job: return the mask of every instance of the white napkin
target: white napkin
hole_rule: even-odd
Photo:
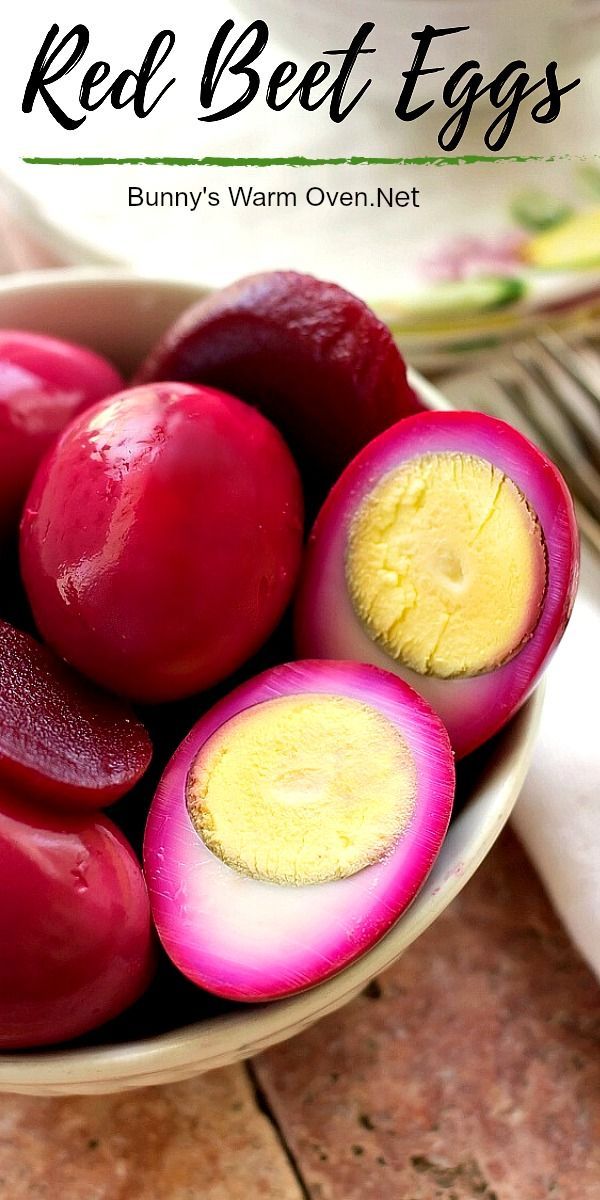
[[[600,975],[600,691],[600,558],[583,547],[581,583],[571,622],[547,674],[546,700],[532,766],[512,820],[541,876],[552,899],[569,932],[592,968]]]

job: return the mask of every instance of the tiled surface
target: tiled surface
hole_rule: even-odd
[[[283,1200],[503,1200],[600,1200],[600,989],[570,947],[515,839],[507,833],[454,905],[369,994],[299,1038],[262,1056],[251,1068],[273,1121],[262,1114],[243,1067],[231,1068],[191,1082],[123,1096],[61,1100],[0,1097],[0,1200]],[[290,1152],[303,1183],[289,1164]]]
[[[116,1096],[48,1100],[0,1096],[0,1200],[236,1200],[300,1200],[302,1193],[268,1119],[258,1110],[244,1069],[236,1066],[190,1082]]]
[[[600,989],[571,949],[515,839],[508,833],[458,900],[382,981],[381,998],[365,997],[295,1041],[269,1052],[258,1061],[258,1073],[270,1104],[298,1161],[313,1200],[523,1200],[600,1200]]]

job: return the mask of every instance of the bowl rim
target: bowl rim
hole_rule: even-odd
[[[213,289],[187,279],[158,275],[144,272],[122,265],[105,263],[97,265],[70,265],[32,269],[0,275],[0,295],[7,295],[37,291],[51,285],[69,288],[84,285],[95,286],[100,285],[135,286],[144,284],[158,289],[188,291],[200,297]]]
[[[391,965],[438,918],[480,866],[510,816],[528,770],[542,708],[544,687],[541,683],[494,743],[483,772],[485,786],[497,791],[493,813],[476,834],[468,860],[432,890],[426,886],[406,912],[380,941],[353,963],[321,984],[288,998],[202,1020],[135,1041],[87,1047],[41,1049],[0,1055],[0,1090],[35,1094],[117,1090],[183,1078],[248,1057],[297,1033],[344,1005]],[[188,281],[153,277],[120,268],[61,268],[17,274],[0,280],[0,296],[38,290],[51,286],[145,285],[169,291],[188,289]],[[411,369],[409,373],[411,382],[430,408],[447,409],[451,407],[435,387]],[[199,294],[207,290],[191,285],[190,290]],[[507,770],[506,759],[510,759],[513,769]]]
[[[253,1055],[294,1035],[343,1006],[393,963],[448,907],[480,866],[508,820],[526,776],[541,713],[545,685],[541,683],[502,735],[502,744],[487,763],[487,780],[491,785],[505,774],[506,739],[520,746],[519,769],[502,781],[495,820],[483,829],[475,851],[462,869],[425,905],[416,900],[384,938],[352,964],[328,980],[293,997],[195,1022],[177,1029],[132,1042],[0,1055],[0,1090],[11,1091],[53,1088],[75,1092],[103,1084],[110,1090],[165,1082],[213,1069]],[[317,1007],[314,1003],[315,993],[321,998]]]

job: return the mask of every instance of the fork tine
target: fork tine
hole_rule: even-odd
[[[583,387],[572,371],[567,358],[561,362],[551,351],[540,339],[538,342],[516,346],[513,351],[515,357],[527,374],[534,379],[552,402],[573,428],[580,441],[582,447],[595,464],[600,468],[600,408],[587,389]]]
[[[583,505],[574,496],[574,505],[578,524],[580,532],[595,550],[600,555],[600,525],[589,512],[587,508]]]
[[[492,404],[488,406],[491,415],[497,415],[511,424],[554,458],[552,449],[534,426],[527,420],[517,402],[512,398],[499,381],[494,380],[497,388],[497,395]],[[598,554],[600,554],[600,524],[577,497],[578,479],[566,463],[562,463],[563,474],[573,494],[577,522],[581,533]]]
[[[547,327],[538,336],[539,341],[548,355],[572,377],[589,400],[593,411],[597,412],[600,401],[600,357],[594,342],[581,335],[574,344],[551,327]]]
[[[490,355],[480,367],[447,376],[440,386],[458,409],[472,408],[506,420],[541,447],[559,466],[573,495],[580,531],[594,549],[600,553],[600,472],[595,466],[600,448],[600,426],[598,422],[600,407],[600,331],[597,324],[568,335],[569,342],[549,328],[544,332],[542,345],[537,338],[528,339]],[[570,402],[562,400],[567,389]]]
[[[446,381],[444,388],[445,394],[459,408],[474,408],[507,421],[551,456],[562,463],[568,460],[573,449],[571,436],[567,427],[567,437],[560,438],[560,431],[554,430],[552,438],[545,435],[533,419],[524,394],[524,382],[518,379],[514,363],[500,360],[496,362],[494,371],[459,375]]]
[[[494,372],[494,380],[502,392],[525,417],[534,434],[532,439],[542,446],[557,463],[571,489],[589,509],[595,519],[600,521],[600,477],[588,459],[584,456],[569,424],[560,411],[550,408],[547,395],[540,387],[536,379],[524,372],[520,380],[517,374],[518,366]]]
[[[587,448],[579,433],[562,407],[554,403],[554,393],[546,387],[545,375],[537,370],[535,362],[528,359],[525,354],[520,354],[514,370],[514,382],[520,386],[520,399],[530,420],[552,447],[555,456],[560,456],[561,461],[570,463],[577,473],[580,492],[583,485],[587,495],[593,497],[594,506],[600,506],[600,476],[593,462],[585,452]]]

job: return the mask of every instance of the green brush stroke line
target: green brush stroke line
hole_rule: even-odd
[[[71,158],[23,156],[22,161],[29,165],[68,166],[93,166],[124,165],[198,167],[265,167],[282,166],[298,168],[308,167],[381,165],[386,166],[457,166],[482,164],[542,162],[549,163],[574,159],[584,162],[600,156],[572,155],[565,154],[549,156],[529,155],[471,155],[455,156],[389,157],[359,156],[332,158],[313,158],[301,156],[267,158],[261,157],[209,157],[200,158],[178,157],[75,157]]]

